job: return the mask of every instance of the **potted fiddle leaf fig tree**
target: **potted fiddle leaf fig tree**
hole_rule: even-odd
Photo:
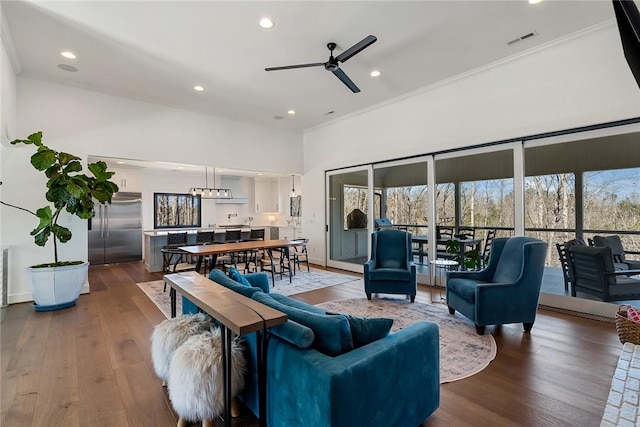
[[[56,310],[74,306],[87,279],[89,262],[80,261],[60,261],[58,254],[58,242],[66,244],[72,237],[71,230],[59,224],[61,214],[65,211],[84,219],[90,219],[94,214],[94,199],[101,203],[111,203],[112,197],[118,190],[118,186],[109,180],[115,173],[107,171],[107,164],[101,161],[87,164],[92,177],[81,173],[83,168],[79,157],[50,148],[42,143],[42,131],[31,134],[25,139],[18,139],[11,141],[12,145],[33,145],[37,150],[31,157],[30,162],[35,169],[44,173],[47,178],[45,197],[49,204],[38,209],[34,212],[18,206],[3,202],[2,204],[28,212],[39,219],[39,224],[30,233],[36,245],[45,246],[51,237],[53,246],[54,262],[36,265],[25,268],[34,299],[34,308],[38,311]]]

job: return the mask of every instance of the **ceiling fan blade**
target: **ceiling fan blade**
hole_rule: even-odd
[[[362,40],[343,52],[335,58],[339,62],[344,62],[364,49],[372,44],[378,40],[374,35],[369,35]]]
[[[334,75],[340,79],[353,93],[357,93],[361,91],[346,74],[342,70],[338,68],[338,69],[332,71]]]
[[[265,71],[286,70],[287,69],[303,68],[310,67],[322,66],[325,64],[323,63],[310,63],[308,64],[302,64],[285,66],[265,68]]]

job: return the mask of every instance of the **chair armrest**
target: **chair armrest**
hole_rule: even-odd
[[[280,366],[287,369],[275,369],[270,372],[268,388],[279,396],[268,411],[267,425],[298,425],[303,424],[308,426],[399,425],[402,419],[410,414],[424,420],[439,404],[439,333],[437,324],[425,321],[419,322],[379,340],[336,357],[329,357],[313,349],[302,350],[280,343],[269,342],[268,364],[273,367]],[[391,390],[395,398],[389,398]]]
[[[616,270],[612,272],[606,272],[603,274],[607,275],[620,276],[625,276],[640,275],[640,269],[632,269],[628,270]]]
[[[446,271],[446,277],[447,281],[454,278],[461,278],[465,279],[482,281],[486,282],[490,281],[493,277],[492,273],[487,267],[485,269],[477,271]]]
[[[364,264],[364,274],[366,275],[367,273],[375,268],[375,260],[373,259],[368,261]]]

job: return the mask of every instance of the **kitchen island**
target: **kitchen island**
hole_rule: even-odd
[[[227,230],[241,230],[242,239],[248,239],[252,229],[264,229],[267,236],[269,232],[269,227],[263,226],[235,225],[221,225],[215,227],[162,229],[148,230],[143,232],[144,242],[144,260],[145,270],[149,272],[163,272],[163,257],[160,250],[166,246],[167,242],[167,235],[170,233],[187,233],[187,245],[195,245],[197,231],[214,231],[214,241],[224,243],[224,236]]]

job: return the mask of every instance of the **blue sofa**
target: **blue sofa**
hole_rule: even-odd
[[[267,335],[266,404],[267,415],[266,424],[273,427],[292,426],[358,427],[417,426],[438,408],[440,392],[439,375],[439,333],[437,324],[425,321],[414,324],[395,333],[388,334],[392,321],[388,319],[365,319],[333,313],[285,296],[269,292],[269,279],[265,273],[240,274],[233,271],[234,280],[215,269],[208,277],[217,283],[288,314],[289,320],[284,324],[270,329]],[[247,364],[246,385],[240,397],[254,414],[259,417],[257,371],[257,335],[253,333],[245,336]],[[183,297],[183,314],[197,312],[197,307]],[[366,338],[370,343],[362,341],[363,333]]]

